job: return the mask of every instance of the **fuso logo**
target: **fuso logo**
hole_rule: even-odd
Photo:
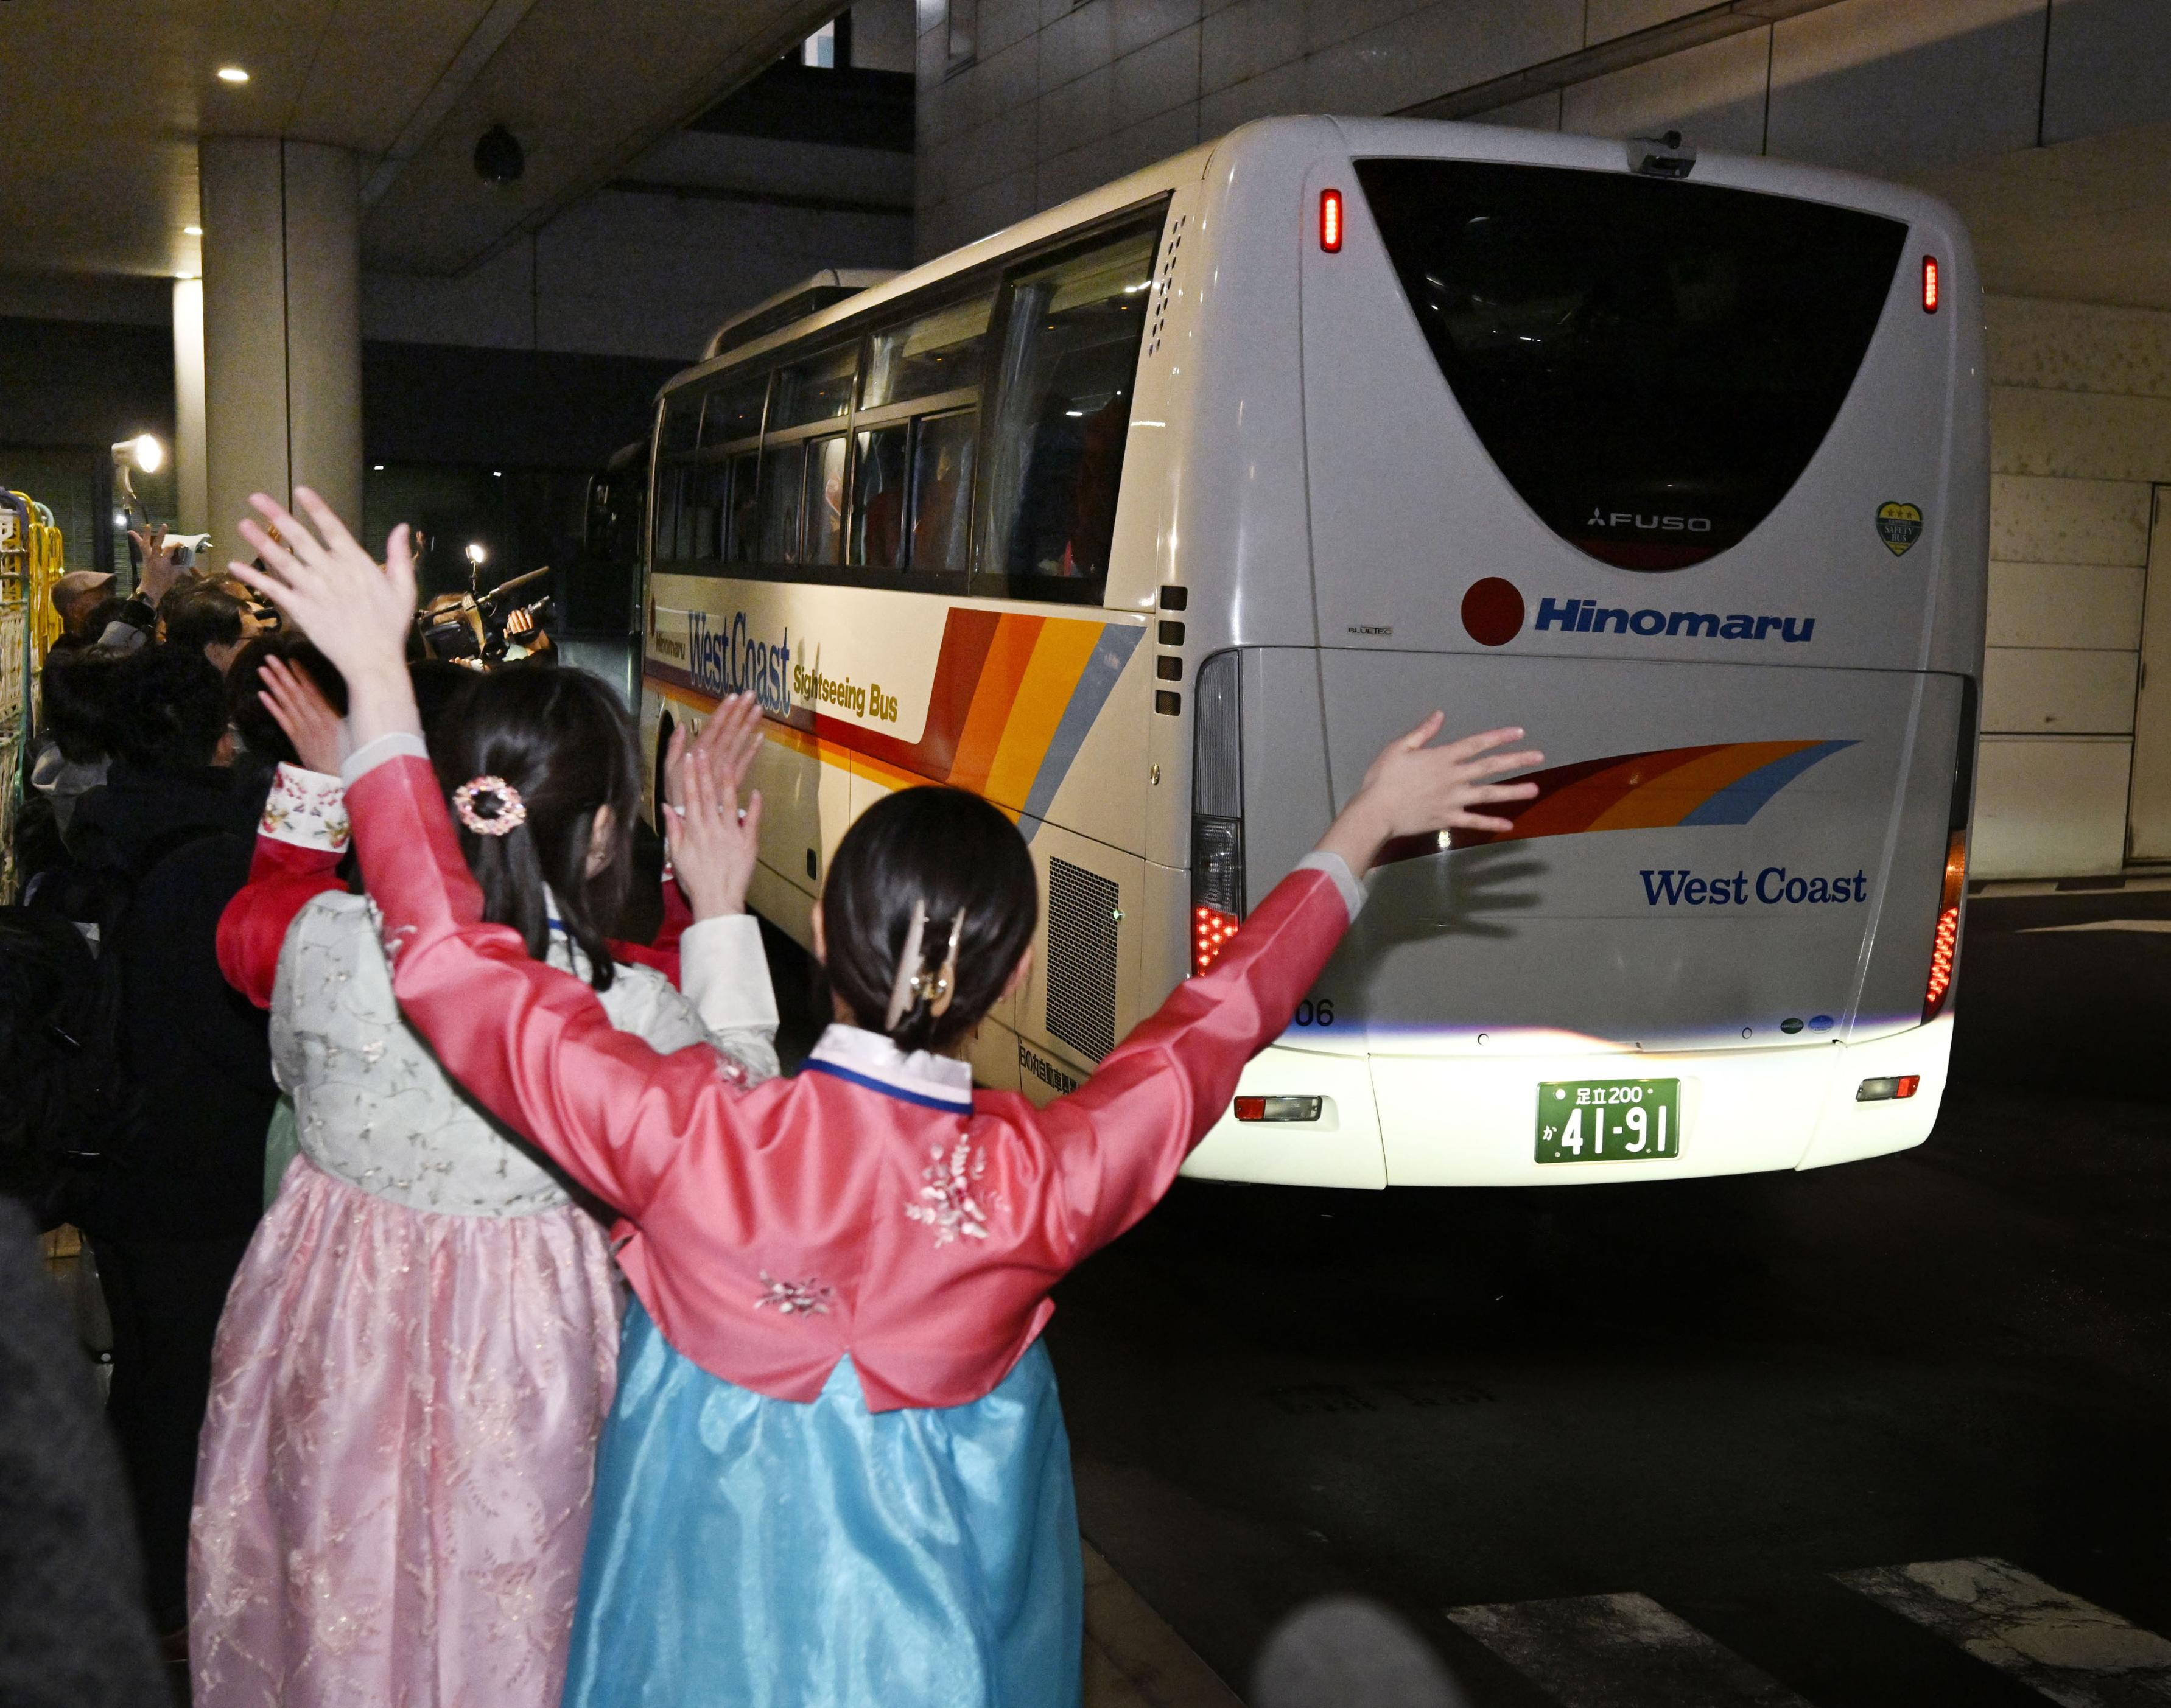
[[[1525,620],[1526,608],[1522,595],[1514,584],[1501,577],[1487,577],[1472,583],[1465,593],[1460,610],[1464,628],[1472,639],[1490,648],[1503,645],[1517,637]]]

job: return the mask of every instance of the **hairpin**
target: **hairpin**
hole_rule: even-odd
[[[526,822],[526,806],[518,791],[504,779],[491,774],[477,776],[458,788],[452,796],[453,808],[464,826],[479,835],[503,838]],[[485,795],[493,798],[490,812],[486,816],[476,811],[476,800]]]
[[[957,960],[966,913],[961,908],[951,920],[945,958],[939,970],[930,973],[921,964],[928,918],[925,900],[916,900],[887,1012],[884,1031],[893,1031],[906,1015],[921,1001],[927,1001],[935,1018],[945,1015],[953,1001],[957,983]]]

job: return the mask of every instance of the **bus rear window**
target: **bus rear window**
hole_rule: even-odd
[[[1853,210],[1752,192],[1604,173],[1487,163],[1378,158],[1355,163],[1359,179],[1400,282],[1439,367],[1471,425],[1509,483],[1552,530],[1591,556],[1627,570],[1666,570],[1703,561],[1740,541],[1778,504],[1824,439],[1857,372],[1890,287],[1906,230],[1902,223]]]

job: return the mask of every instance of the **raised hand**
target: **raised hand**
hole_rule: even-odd
[[[1476,734],[1435,748],[1430,745],[1445,722],[1444,713],[1435,712],[1414,730],[1388,745],[1369,768],[1359,792],[1337,819],[1319,848],[1341,854],[1356,873],[1368,870],[1385,842],[1396,838],[1455,829],[1499,832],[1511,829],[1513,822],[1474,810],[1494,803],[1531,799],[1538,791],[1535,782],[1499,784],[1490,779],[1541,764],[1544,755],[1532,749],[1504,753],[1493,751],[1524,738],[1522,728],[1509,726]]]
[[[233,575],[280,606],[342,673],[348,683],[352,736],[358,747],[391,731],[420,732],[404,656],[415,606],[415,570],[405,524],[394,528],[388,543],[388,564],[381,570],[318,494],[297,487],[294,499],[310,520],[306,525],[265,494],[252,495],[250,503],[265,521],[243,520],[239,532],[260,553],[265,570],[233,563]]]
[[[276,656],[265,660],[260,674],[260,700],[293,744],[302,765],[313,771],[336,775],[340,768],[341,720],[312,677]]]
[[[742,913],[758,853],[762,797],[758,791],[748,796],[744,811],[740,811],[736,787],[721,776],[711,753],[696,748],[683,756],[680,773],[683,800],[666,806],[664,816],[667,842],[676,879],[698,919]]]
[[[683,768],[689,752],[708,754],[715,780],[740,792],[764,741],[761,706],[751,693],[726,698],[689,744],[683,725],[675,728],[665,756],[665,798],[667,805],[683,805]]]
[[[139,552],[141,564],[137,589],[154,610],[181,574],[175,563],[179,548],[165,544],[166,531],[163,525],[147,523],[143,530],[128,530],[128,536]]]

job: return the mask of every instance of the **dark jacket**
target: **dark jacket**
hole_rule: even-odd
[[[142,1604],[140,1566],[127,1495],[88,1365],[66,1319],[61,1291],[43,1271],[29,1221],[18,1206],[0,1200],[0,1700],[15,1708],[161,1708],[170,1702]]]
[[[116,765],[111,782],[79,803],[70,833],[87,862],[132,880],[132,898],[100,954],[117,956],[121,983],[120,1060],[132,1106],[121,1130],[112,1135],[83,1224],[94,1234],[123,1240],[202,1240],[248,1234],[261,1213],[264,1138],[277,1093],[270,1069],[266,1017],[227,984],[217,966],[216,938],[219,914],[247,879],[260,802],[233,789],[224,771],[155,775]]]

